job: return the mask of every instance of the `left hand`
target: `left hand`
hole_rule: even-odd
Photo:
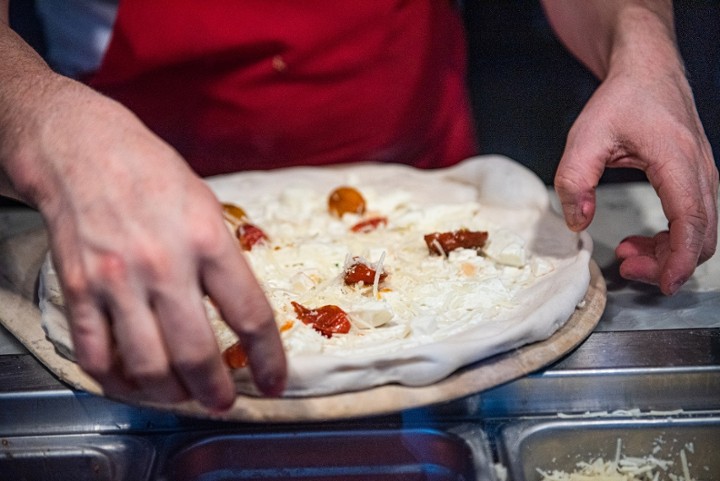
[[[634,235],[623,240],[616,249],[616,254],[621,261],[620,274],[625,278],[657,285],[667,295],[674,294],[692,275],[696,267],[714,254],[717,241],[717,223],[718,173],[709,144],[696,111],[690,88],[679,63],[675,69],[656,71],[631,67],[610,72],[583,110],[569,133],[566,147],[556,174],[555,187],[562,204],[566,221],[571,230],[580,231],[589,225],[595,213],[595,189],[605,168],[628,167],[643,170],[660,198],[663,210],[668,220],[668,229],[649,237]]]

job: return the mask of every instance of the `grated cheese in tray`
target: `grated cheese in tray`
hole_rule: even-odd
[[[269,238],[269,243],[253,247],[247,257],[273,308],[279,325],[287,327],[281,331],[288,354],[305,353],[364,354],[396,347],[406,348],[446,338],[475,324],[483,324],[483,329],[503,331],[502,323],[492,321],[505,309],[513,306],[513,295],[553,269],[551,260],[531,256],[526,250],[523,239],[512,231],[489,222],[483,215],[485,207],[475,202],[422,206],[413,202],[411,194],[400,191],[386,197],[368,188],[358,187],[367,200],[368,211],[363,217],[347,213],[340,219],[327,214],[327,193],[299,187],[286,190],[281,196],[267,199],[249,215],[252,223],[263,229]],[[292,300],[311,309],[330,304],[336,305],[348,313],[353,327],[348,334],[323,337],[311,327],[297,320]],[[424,234],[462,229],[489,232],[488,242],[481,255],[470,249],[457,249],[446,256],[430,255],[423,238]],[[359,257],[369,265],[384,268],[388,275],[383,284],[352,286],[345,285],[342,276],[349,259]],[[351,232],[351,227],[361,220],[376,216],[387,217],[387,224],[365,233]]]
[[[543,470],[538,468],[537,472],[541,475],[541,481],[703,481],[699,478],[695,478],[691,474],[685,448],[693,449],[691,445],[687,445],[679,451],[680,462],[678,467],[674,460],[658,458],[655,455],[659,449],[654,449],[652,454],[640,457],[626,456],[622,454],[622,440],[618,438],[615,459],[607,460],[601,457],[586,461],[577,462],[575,471],[570,472],[555,470]]]

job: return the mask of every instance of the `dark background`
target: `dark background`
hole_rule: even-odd
[[[548,184],[552,183],[554,172],[564,147],[566,133],[596,86],[596,79],[559,44],[546,21],[538,0],[465,0],[463,6],[468,35],[470,66],[469,80],[482,153],[498,153],[506,155],[530,167]],[[675,3],[676,25],[679,45],[694,92],[699,113],[718,163],[720,154],[720,0],[680,0]],[[44,51],[42,35],[33,15],[33,2],[29,0],[11,1],[11,23],[40,53]],[[626,170],[608,170],[602,182],[612,182],[644,179],[642,172]]]
[[[470,53],[470,83],[476,115],[479,137],[483,153],[502,153],[529,166],[547,183],[552,183],[554,172],[564,147],[566,133],[597,85],[597,81],[556,39],[544,16],[538,0],[466,0],[465,11]],[[679,46],[694,93],[698,110],[715,155],[716,164],[720,164],[720,0],[681,0],[675,2],[676,28]],[[645,179],[644,174],[626,170],[607,170],[604,182]]]

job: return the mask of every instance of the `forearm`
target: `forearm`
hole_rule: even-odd
[[[584,1],[570,0],[543,0],[543,5],[549,21],[559,38],[572,53],[579,59],[600,79],[605,79],[610,73],[629,67],[636,69],[663,69],[663,66],[682,71],[675,41],[672,0],[588,0]]]
[[[28,114],[41,92],[50,86],[58,76],[52,72],[43,59],[10,28],[8,20],[8,0],[0,0],[0,195],[11,197],[29,203],[33,203],[25,191],[27,186],[26,176],[34,170],[25,165],[21,166],[19,162],[30,157],[29,152],[23,152],[19,147],[23,138],[33,135],[27,131],[32,127],[26,122],[19,122],[20,118],[31,118]]]
[[[29,77],[41,75],[47,75],[53,73],[37,52],[10,28],[8,0],[0,0],[0,100],[2,107],[6,106],[8,100],[24,84]]]

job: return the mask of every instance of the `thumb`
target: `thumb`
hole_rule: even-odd
[[[567,145],[557,169],[554,184],[555,190],[561,203],[566,224],[572,230],[577,232],[586,229],[594,217],[596,204],[595,191],[605,167],[605,150],[591,138],[573,139],[569,135]]]

